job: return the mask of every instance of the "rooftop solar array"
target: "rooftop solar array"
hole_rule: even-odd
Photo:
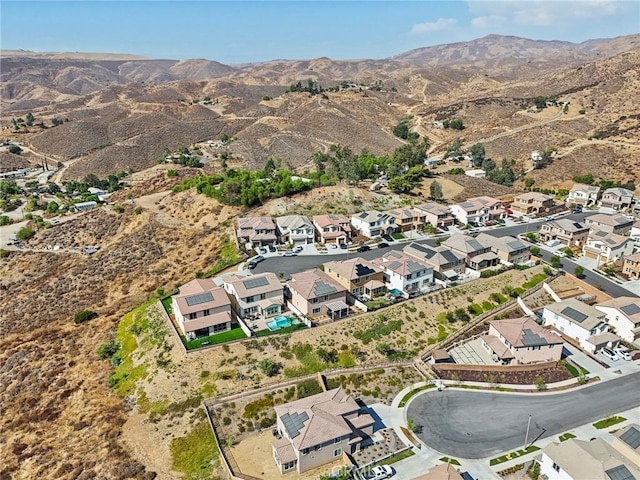
[[[292,414],[284,414],[281,418],[282,421],[289,437],[292,439],[299,435],[305,421],[309,420],[308,414],[305,412],[299,413],[295,412]]]
[[[397,261],[392,261],[388,266],[389,269],[394,270],[398,268],[402,265],[402,263]]]
[[[547,340],[540,336],[536,333],[529,329],[523,329],[522,336],[522,341],[523,345],[527,346],[546,345],[548,344]]]
[[[621,311],[625,313],[627,315],[632,315],[636,314],[640,312],[640,306],[634,303],[627,305],[621,307]]]
[[[269,283],[266,277],[262,276],[264,277],[260,277],[248,279],[243,281],[243,285],[247,290],[268,285]]]
[[[188,306],[192,306],[197,305],[204,303],[211,302],[214,300],[213,294],[210,292],[206,292],[199,294],[190,296],[185,298],[185,301]]]
[[[612,480],[637,480],[625,465],[621,465],[605,471],[606,475]]]
[[[588,316],[578,311],[571,307],[565,307],[561,312],[561,314],[579,323],[582,323],[586,318],[587,320]]]
[[[425,269],[425,266],[412,260],[408,260],[407,262],[407,266],[408,266],[410,272],[413,273],[421,271]]]
[[[361,264],[356,264],[355,267],[356,275],[359,277],[367,276],[376,273],[376,271],[369,267],[365,265]]]
[[[628,445],[633,449],[637,449],[640,445],[640,431],[632,426],[625,433],[620,436],[620,439]]]
[[[326,295],[330,293],[334,293],[337,291],[335,287],[335,286],[332,285],[322,281],[318,281],[315,283],[314,290],[314,294],[317,296]]]

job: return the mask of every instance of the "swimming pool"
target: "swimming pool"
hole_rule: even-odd
[[[397,289],[393,289],[388,292],[391,294],[397,296],[403,296],[403,292],[401,290]]]
[[[274,331],[283,328],[298,324],[300,322],[296,319],[291,317],[285,316],[277,316],[271,321],[266,323],[269,330]]]

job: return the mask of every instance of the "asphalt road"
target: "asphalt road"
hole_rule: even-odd
[[[442,393],[433,389],[414,398],[408,408],[407,417],[423,428],[418,435],[427,445],[441,453],[457,458],[480,459],[523,447],[529,414],[531,418],[528,445],[536,439],[558,435],[577,427],[640,406],[640,372],[566,393],[548,394],[508,394],[446,389]]]

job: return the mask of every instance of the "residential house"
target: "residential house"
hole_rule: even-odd
[[[280,240],[283,243],[293,245],[300,245],[313,244],[315,240],[315,231],[314,226],[307,216],[303,215],[289,215],[289,216],[276,217],[276,223]]]
[[[632,224],[632,228],[631,228],[629,237],[636,247],[640,247],[640,221],[636,221]]]
[[[629,233],[635,221],[622,214],[616,214],[612,215],[606,214],[596,214],[585,218],[585,225],[593,229],[597,229],[621,235]]]
[[[433,267],[429,264],[416,258],[400,252],[391,250],[380,258],[373,260],[373,263],[382,269],[384,281],[389,290],[402,291],[405,295],[410,296],[421,293],[425,293],[432,289],[433,285]]]
[[[594,307],[606,315],[606,319],[610,327],[626,342],[640,344],[640,298],[634,297],[619,297],[594,305]]]
[[[259,315],[265,318],[274,316],[282,312],[284,300],[283,293],[283,286],[274,273],[268,272],[252,275],[248,275],[234,274],[223,277],[223,287],[230,297],[232,304],[232,309],[238,317],[244,319],[248,317]]]
[[[319,239],[322,244],[331,243],[344,244],[349,242],[352,232],[351,225],[349,217],[337,214],[330,214],[326,215],[313,216],[313,223],[318,233]]]
[[[332,279],[347,289],[353,296],[366,296],[370,298],[377,296],[386,292],[386,288],[382,269],[366,259],[357,257],[345,260],[326,262],[324,265],[324,272]]]
[[[555,205],[554,199],[551,196],[537,192],[527,192],[515,196],[510,208],[515,212],[526,214],[534,214],[539,215],[550,211]]]
[[[604,438],[594,438],[589,441],[574,438],[561,442],[552,442],[543,448],[540,460],[537,460],[540,465],[540,477],[549,480],[640,480],[640,468],[636,462],[629,458],[611,444],[607,443]],[[636,440],[632,440],[634,445]]]
[[[584,207],[596,205],[600,197],[600,187],[597,186],[575,183],[569,193],[566,203],[570,205],[581,205]]]
[[[489,333],[481,337],[483,347],[492,354],[492,357],[503,364],[526,364],[556,361],[561,359],[563,340],[561,336],[543,328],[533,320],[527,317],[512,319],[490,321]]]
[[[212,279],[195,279],[180,287],[177,295],[172,296],[172,310],[179,328],[188,340],[207,336],[224,331],[230,330],[232,325],[231,302],[224,289],[216,286]]]
[[[290,308],[301,315],[313,318],[326,315],[335,320],[349,316],[349,307],[346,302],[347,289],[333,280],[329,276],[319,269],[315,269],[293,274],[287,284]]]
[[[432,468],[426,473],[413,478],[412,480],[464,480],[465,478],[459,472],[453,464],[449,463],[443,463]]]
[[[451,206],[451,212],[461,224],[483,225],[488,222],[506,217],[506,212],[501,201],[491,197],[486,196],[470,198],[465,202]]]
[[[415,231],[422,231],[426,224],[426,213],[422,210],[415,207],[408,208],[396,209],[387,212],[390,216],[394,218],[397,228],[400,232]]]
[[[277,244],[277,229],[276,224],[273,218],[268,216],[263,216],[259,217],[246,217],[237,219],[237,237],[240,244],[248,244],[252,248]]]
[[[593,230],[592,228],[582,250],[586,258],[597,259],[599,265],[617,261],[631,254],[634,246],[628,237],[600,230]]]
[[[613,433],[613,437],[611,445],[640,468],[640,426],[638,423],[634,423],[611,433]]]
[[[493,237],[485,233],[480,233],[475,239],[483,244],[491,246],[491,251],[497,255],[501,263],[508,265],[520,265],[525,264],[530,261],[531,256],[530,249],[530,245],[516,238],[509,236],[497,237]]]
[[[541,226],[539,234],[544,242],[552,240],[556,240],[569,247],[580,246],[586,241],[589,233],[589,228],[579,222],[571,220],[567,218],[544,222]]]
[[[97,207],[97,205],[98,205],[96,201],[90,201],[86,202],[80,202],[73,204],[73,208],[75,212],[87,211]]]
[[[617,211],[629,209],[633,202],[634,192],[624,188],[610,188],[605,190],[602,196],[600,203],[600,207],[610,208]]]
[[[622,273],[628,277],[633,280],[640,280],[640,253],[635,253],[637,254],[630,255],[625,258],[623,262]]]
[[[583,349],[593,353],[610,342],[615,343],[620,339],[609,331],[605,313],[574,298],[545,306],[543,310],[544,325],[554,327],[565,335],[577,341]]]
[[[395,218],[388,214],[380,212],[376,210],[372,210],[352,215],[351,219],[351,223],[356,230],[366,237],[373,238],[382,235],[389,235],[396,230]]]
[[[426,203],[414,207],[425,213],[425,221],[434,227],[439,228],[451,226],[455,224],[455,218],[448,207],[435,203]]]
[[[436,247],[432,247],[414,242],[403,248],[403,252],[433,266],[434,274],[434,278],[442,283],[446,283],[458,279],[459,275],[463,274],[465,270],[466,260],[466,256],[442,246]]]
[[[468,235],[462,234],[453,234],[440,245],[466,257],[466,264],[470,269],[478,271],[487,268],[497,265],[500,261],[499,257],[492,251],[490,242],[486,243]]]
[[[272,450],[274,459],[281,473],[295,471],[299,474],[327,463],[343,458],[343,454],[352,454],[360,450],[362,444],[370,439],[373,432],[374,418],[368,413],[362,412],[358,403],[340,387],[288,403],[275,406],[276,426],[279,438],[272,443]]]

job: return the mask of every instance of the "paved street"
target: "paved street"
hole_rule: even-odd
[[[486,457],[522,447],[525,439],[528,415],[532,417],[528,441],[530,443],[540,435],[545,438],[635,407],[640,406],[640,372],[565,393],[527,394],[488,393],[447,388],[443,391],[429,391],[416,397],[410,404],[407,411],[407,417],[423,427],[418,437],[434,450],[458,458],[474,459]]]

